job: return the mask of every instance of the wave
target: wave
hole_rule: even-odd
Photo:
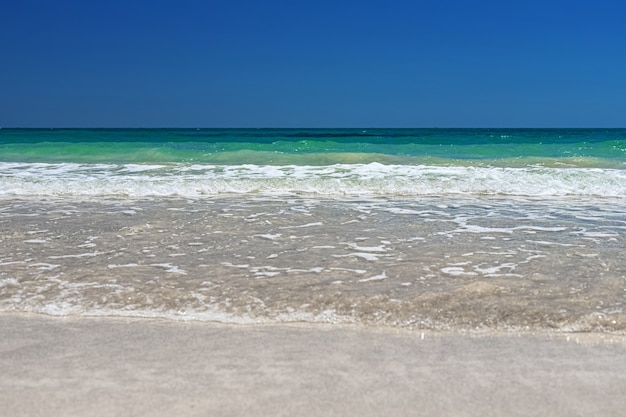
[[[441,166],[417,165],[386,165],[378,163],[358,164],[338,164],[325,166],[209,165],[172,164],[166,165],[114,164],[94,164],[0,163],[0,196],[47,196],[54,197],[71,196],[80,197],[121,196],[138,198],[160,196],[196,198],[226,194],[249,194],[272,195],[306,194],[330,197],[369,195],[396,197],[412,197],[428,195],[493,195],[539,197],[550,196],[587,196],[621,198],[626,197],[626,170],[593,168],[515,167]]]

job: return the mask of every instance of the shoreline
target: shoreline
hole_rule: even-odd
[[[519,327],[491,327],[487,326],[474,328],[464,327],[415,327],[396,325],[369,323],[360,323],[347,320],[331,321],[317,321],[301,320],[279,321],[260,318],[256,321],[252,317],[238,321],[224,321],[217,319],[199,319],[187,317],[183,315],[178,318],[159,316],[88,314],[53,314],[23,311],[0,311],[0,319],[11,317],[33,319],[68,321],[85,321],[94,320],[109,321],[121,324],[127,324],[132,322],[159,323],[166,325],[218,327],[235,328],[298,328],[314,330],[343,329],[347,330],[377,333],[393,333],[411,335],[421,338],[432,336],[453,336],[473,338],[506,337],[535,337],[560,340],[567,342],[591,344],[622,344],[626,347],[626,332],[619,330],[607,330],[597,327],[592,330],[581,330],[544,327],[523,328]]]
[[[409,415],[554,415],[621,415],[626,405],[626,342],[625,336],[602,333],[469,333],[410,330],[361,326],[296,323],[247,325],[137,318],[99,317],[58,317],[20,313],[1,313],[0,318],[0,370],[0,400],[7,415],[22,416],[43,414],[64,416],[153,415],[304,415]]]
[[[626,331],[626,317],[624,313],[626,264],[623,259],[623,208],[576,206],[483,200],[454,200],[394,201],[372,200],[326,203],[320,200],[259,200],[247,197],[199,202],[180,200],[71,202],[29,201],[3,202],[0,259],[1,310],[57,314],[108,315],[113,312],[143,316],[164,316],[175,319],[182,314],[208,321],[233,318],[286,321],[345,321],[418,328],[554,328],[571,331]]]

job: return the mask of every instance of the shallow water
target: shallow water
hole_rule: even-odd
[[[428,329],[554,329],[560,331],[626,331],[626,256],[626,209],[619,199],[541,198],[422,197],[417,199],[370,197],[333,199],[244,195],[194,199],[161,198],[139,199],[0,199],[0,311],[35,312],[56,315],[132,316],[245,323],[262,322],[343,322]]]
[[[427,329],[554,329],[558,331],[625,331],[626,273],[626,129],[1,129],[0,134],[0,311],[34,312],[56,315],[132,316],[245,323],[305,321],[339,322]]]

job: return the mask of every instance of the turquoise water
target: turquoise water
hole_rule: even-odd
[[[529,164],[553,165],[559,163],[575,166],[590,166],[622,168],[626,167],[626,129],[1,129],[0,134],[0,160],[6,162],[142,163],[165,163],[268,164],[324,165],[331,163],[365,163],[372,162],[409,164],[420,163],[474,165],[521,166]]]
[[[615,197],[626,197],[626,129],[0,129],[0,194],[5,196],[52,195],[180,196],[199,197],[232,193],[243,194],[284,194],[303,193],[329,196],[368,195],[408,196],[454,194],[544,196],[560,195]]]

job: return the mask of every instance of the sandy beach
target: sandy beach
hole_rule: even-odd
[[[72,318],[6,314],[0,315],[0,401],[5,416],[170,416],[174,415],[249,416],[381,416],[580,416],[587,415],[618,416],[626,409],[626,344],[623,337],[606,334],[482,334],[425,332],[336,325],[234,325],[142,319]]]
[[[216,1],[170,2],[109,0],[101,2],[6,1],[2,4],[0,102],[0,417],[583,417],[626,417],[626,60],[621,53],[626,37],[624,2],[498,2]]]

